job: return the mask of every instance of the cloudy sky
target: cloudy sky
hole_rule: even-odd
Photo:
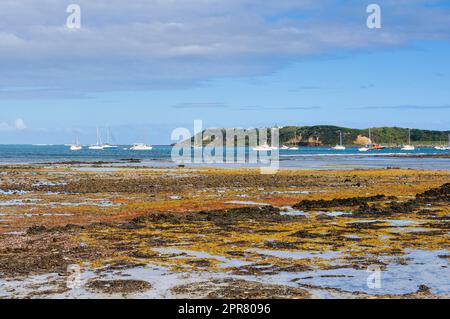
[[[393,0],[375,1],[347,0],[97,0],[0,0],[0,143],[69,143],[78,135],[83,143],[95,142],[95,126],[110,127],[118,142],[170,143],[170,131],[177,127],[192,127],[195,119],[203,119],[205,127],[251,127],[294,124],[299,125],[332,124],[356,127],[391,125],[436,129],[450,129],[450,2],[435,0]],[[382,29],[368,29],[366,8],[374,1],[382,8]],[[66,28],[67,7],[74,2],[81,7],[81,29]]]

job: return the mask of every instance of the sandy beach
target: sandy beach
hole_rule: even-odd
[[[90,164],[35,164],[31,165],[3,165],[0,169],[0,298],[93,298],[380,298],[448,298],[450,293],[449,246],[449,221],[450,172],[446,170],[361,169],[355,170],[282,170],[276,175],[262,175],[255,169],[188,168],[184,167],[133,167]],[[368,281],[373,269],[380,271],[380,285],[372,288]]]

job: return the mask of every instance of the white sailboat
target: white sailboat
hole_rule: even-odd
[[[414,151],[415,149],[416,148],[412,145],[411,144],[411,129],[409,129],[409,131],[408,144],[403,146],[401,149],[403,151]]]
[[[91,150],[103,150],[104,148],[101,142],[99,130],[98,126],[97,129],[97,143],[93,145],[89,145],[91,146],[87,147]]]
[[[108,149],[112,148],[116,148],[119,146],[113,145],[111,143],[110,130],[108,127],[107,132],[107,140],[106,144],[102,144],[102,147]]]
[[[290,148],[285,145],[284,144],[281,148],[281,150],[290,150],[288,149]]]
[[[289,147],[290,152],[291,151],[295,151],[299,150],[299,147],[295,146],[293,147]],[[294,140],[297,145],[298,145],[299,142],[297,140],[297,132],[295,132],[295,136]]]
[[[70,146],[70,150],[73,151],[78,151],[82,150],[82,146],[79,143],[78,136],[76,139],[76,143],[71,145]]]
[[[145,144],[143,143],[135,143],[137,144],[133,144],[130,148],[130,150],[139,151],[149,151],[153,149],[153,147]]]
[[[371,149],[371,145],[367,145],[358,149],[359,152],[367,152]],[[369,127],[369,137],[370,143],[372,143],[371,134],[371,130]]]
[[[346,150],[346,148],[347,147],[343,146],[343,138],[342,131],[338,132],[340,133],[340,144],[335,146],[336,147],[332,147],[333,150]]]
[[[264,145],[260,145],[253,148],[253,151],[270,151],[274,149],[267,144],[262,144]]]
[[[368,152],[370,149],[368,145],[363,147],[362,147],[357,150],[360,152]]]
[[[448,147],[442,145],[440,146],[436,146],[435,149],[438,150],[450,150],[450,135],[449,133],[448,140],[449,138]]]

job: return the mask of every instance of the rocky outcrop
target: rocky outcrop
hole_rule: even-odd
[[[373,143],[371,139],[367,137],[362,135],[358,135],[356,139],[353,143],[353,144],[358,145],[369,145]]]

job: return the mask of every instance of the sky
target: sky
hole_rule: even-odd
[[[169,144],[173,128],[184,127],[193,131],[193,120],[202,120],[204,127],[254,127],[328,124],[359,128],[382,126],[396,126],[443,130],[450,130],[450,2],[435,0],[374,0],[370,1],[334,0],[103,0],[1,0],[0,5],[0,143],[42,143],[61,144],[73,142],[77,135],[84,144],[95,143],[96,126],[104,133],[109,127],[116,142],[123,144],[142,142],[153,144]],[[381,7],[381,29],[368,29],[366,22],[369,15],[366,9],[373,2]],[[70,14],[66,10],[71,3],[81,7],[81,28],[69,29],[65,23]]]

